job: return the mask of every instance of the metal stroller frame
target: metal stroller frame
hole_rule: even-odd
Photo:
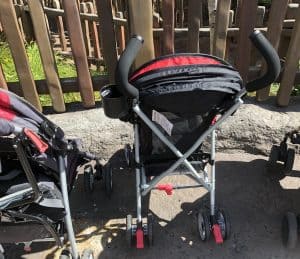
[[[259,31],[255,31],[250,37],[253,43],[264,57],[268,65],[268,70],[266,74],[260,78],[248,83],[246,89],[242,89],[236,96],[232,106],[207,129],[185,153],[180,152],[165,136],[161,131],[147,116],[141,109],[139,105],[139,91],[128,80],[129,69],[142,45],[143,40],[140,36],[136,36],[131,39],[119,60],[116,72],[116,76],[117,88],[125,97],[129,99],[132,107],[128,109],[133,111],[131,118],[132,118],[134,129],[134,153],[135,163],[136,189],[137,223],[133,224],[131,215],[127,215],[126,226],[126,234],[130,247],[134,239],[137,248],[144,248],[144,237],[147,237],[149,245],[152,245],[153,239],[152,220],[150,215],[148,218],[147,224],[143,224],[142,215],[142,196],[146,195],[153,189],[165,190],[167,194],[171,194],[173,189],[179,189],[197,187],[202,186],[210,192],[210,213],[209,217],[200,213],[198,217],[200,236],[204,242],[207,238],[212,230],[217,243],[222,243],[229,235],[229,228],[227,220],[224,213],[218,211],[218,216],[216,216],[215,197],[215,131],[223,121],[224,121],[238,109],[243,103],[242,97],[249,91],[255,91],[264,87],[276,80],[280,70],[280,64],[278,56],[274,49],[266,39]],[[139,120],[145,123],[151,130],[176,156],[178,160],[172,164],[169,168],[148,182],[146,176],[144,167],[140,160],[140,151]],[[191,162],[187,158],[195,152],[200,146],[204,140],[211,134],[211,149],[210,156],[211,174],[209,178],[206,169],[197,171]],[[175,174],[174,170],[183,164],[189,172],[179,173],[184,174],[192,178],[198,184],[191,186],[181,186],[157,185],[164,177]],[[123,114],[119,117],[111,112],[115,108],[105,101],[105,93],[102,92],[104,110],[107,116],[116,118],[120,118]],[[206,228],[209,223],[209,229]]]

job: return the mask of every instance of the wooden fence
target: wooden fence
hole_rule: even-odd
[[[0,0],[0,29],[5,35],[10,48],[20,82],[6,83],[0,63],[0,87],[8,89],[24,97],[36,107],[42,110],[38,94],[49,94],[55,111],[63,113],[66,109],[63,93],[80,92],[83,106],[88,108],[95,106],[94,92],[109,82],[113,83],[116,63],[119,55],[125,47],[126,42],[131,34],[139,34],[144,37],[145,43],[135,62],[135,67],[155,57],[176,52],[198,52],[211,53],[227,60],[238,68],[244,80],[249,80],[261,74],[265,69],[264,64],[251,45],[248,36],[254,28],[258,28],[265,33],[273,45],[278,51],[283,61],[283,69],[279,81],[280,85],[277,97],[277,104],[281,106],[288,105],[293,86],[300,83],[299,63],[300,55],[300,1],[282,0],[273,0],[270,6],[258,6],[257,1],[225,0],[112,0],[90,0],[86,1],[72,0]],[[39,49],[46,79],[35,81],[32,75],[25,49],[24,42],[35,40]],[[59,79],[53,51],[58,51],[63,55],[72,56],[77,72],[77,78]],[[105,65],[107,75],[91,77],[89,67],[93,64],[100,68]],[[257,100],[266,100],[271,89],[267,88],[257,93]]]

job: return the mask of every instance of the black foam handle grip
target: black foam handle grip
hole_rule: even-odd
[[[131,84],[130,84],[128,80],[128,76],[130,68],[136,57],[136,56],[140,49],[144,41],[142,37],[140,36],[133,36],[130,40],[126,47],[126,48],[123,53],[122,53],[118,62],[115,75],[117,75],[115,79],[119,90],[126,96],[132,98],[136,98],[139,96],[139,92],[137,88],[136,88]]]
[[[262,89],[267,86],[274,82],[277,78],[280,72],[281,67],[280,62],[280,60],[277,53],[273,47],[270,43],[260,31],[256,30],[249,37],[254,45],[255,46],[266,61],[267,65],[267,70],[265,74],[261,77],[252,81],[248,82],[245,87],[248,92],[251,92],[256,91]]]

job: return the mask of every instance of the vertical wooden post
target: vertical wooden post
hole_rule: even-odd
[[[174,53],[174,4],[175,6],[174,0],[163,0],[162,2],[162,6],[163,26],[163,33],[162,37],[163,49],[163,54],[170,54]]]
[[[58,16],[54,19],[56,19],[56,22],[59,34],[60,39],[61,47],[63,51],[67,51],[67,42],[65,34],[65,30],[63,21],[63,17],[62,16]],[[58,0],[53,0],[53,8],[57,9],[61,9],[60,1]]]
[[[292,34],[290,45],[288,49],[286,60],[285,67],[282,77],[281,84],[278,92],[277,99],[277,104],[280,106],[287,106],[289,103],[290,97],[293,87],[296,74],[299,68],[300,50],[299,51],[300,41],[300,12],[298,12],[298,14]]]
[[[201,25],[202,7],[202,0],[201,1],[197,0],[189,0],[188,5],[188,34],[187,47],[187,51],[193,53],[198,53],[199,51],[199,30]]]
[[[225,58],[226,49],[227,31],[229,25],[230,11],[231,0],[220,0],[222,1],[218,1],[216,17],[216,22],[214,38],[213,45],[213,55],[215,55],[223,59]]]
[[[22,6],[20,7],[21,13],[21,17],[20,17],[24,34],[24,35],[26,42],[30,42],[34,40],[34,35],[32,27],[32,21],[29,14],[24,10],[24,6]]]
[[[25,99],[31,103],[40,111],[42,110],[32,73],[30,69],[28,60],[23,42],[23,40],[17,19],[15,12],[15,9],[12,2],[9,0],[2,0],[0,3],[0,16],[4,31],[6,35],[8,43],[9,44],[19,78],[22,89]]]
[[[8,89],[7,84],[5,78],[5,77],[1,64],[0,65],[0,88],[4,89]]]
[[[255,26],[256,21],[257,5],[257,1],[252,0],[248,1],[243,0],[240,9],[240,30],[238,40],[238,46],[237,55],[236,66],[240,73],[244,81],[247,81],[248,70],[250,65],[251,51],[251,47],[252,45],[249,39],[249,35],[252,33]]]
[[[268,26],[268,30],[266,36],[275,49],[276,50],[278,50],[281,37],[282,28],[283,22],[285,18],[286,11],[289,0],[276,0],[278,1],[273,1],[271,7],[269,15]],[[262,101],[268,99],[270,90],[270,86],[258,91],[256,96],[258,101]],[[264,66],[262,70],[262,72],[264,72],[266,68],[264,63]]]
[[[217,5],[217,1],[219,0],[208,0],[208,10],[209,16],[210,34],[210,53],[214,52],[213,51],[213,45],[215,29],[216,11]]]
[[[82,21],[82,25],[84,40],[87,53],[87,54],[90,58],[92,56],[91,49],[91,41],[90,37],[89,22],[89,21],[85,19]],[[81,3],[80,5],[80,9],[79,9],[81,13],[87,14],[88,13],[88,9],[87,8],[86,3]]]
[[[103,57],[106,64],[107,69],[110,83],[115,83],[115,71],[117,63],[118,55],[117,57],[116,40],[115,31],[114,27],[112,11],[112,4],[111,0],[103,0],[101,1],[96,1],[96,5],[98,14],[100,20],[99,29],[99,33],[102,45],[103,53]]]
[[[91,78],[88,67],[87,56],[84,44],[83,36],[80,18],[79,12],[77,4],[75,0],[63,0],[63,5],[65,13],[65,18],[68,29],[71,45],[77,72],[79,84],[80,91],[82,100],[85,107],[91,107],[95,105],[93,89]]]
[[[118,30],[117,32],[119,40],[119,50],[121,54],[125,48],[126,37],[125,34],[125,26],[121,25]],[[124,18],[123,12],[117,12],[116,15],[116,17],[120,18]]]
[[[150,60],[154,58],[155,55],[154,52],[153,34],[152,29],[153,22],[152,11],[152,0],[142,0],[144,1],[136,0],[129,0],[129,6],[130,26],[130,30],[132,34],[136,34],[140,35],[144,38],[144,42],[143,46],[138,55],[135,61],[135,66],[137,67]]]
[[[32,20],[37,42],[39,49],[48,87],[52,102],[53,107],[55,111],[60,112],[65,112],[65,107],[63,95],[55,61],[51,45],[44,14],[42,6],[40,0],[29,0],[28,4]]]

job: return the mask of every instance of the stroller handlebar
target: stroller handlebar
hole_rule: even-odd
[[[131,98],[136,98],[139,96],[139,92],[137,88],[136,88],[131,84],[129,83],[128,78],[129,71],[131,66],[135,59],[138,52],[142,46],[142,45],[144,41],[142,37],[137,35],[134,35],[130,40],[127,45],[125,50],[124,51],[121,55],[118,63],[116,69],[116,74],[115,72],[116,77],[115,80],[118,86],[119,86],[119,90],[126,96],[133,97]]]
[[[247,83],[246,83],[245,87],[248,92],[251,92],[256,91],[262,89],[267,86],[274,82],[277,78],[280,72],[281,66],[279,57],[277,53],[271,44],[266,38],[260,31],[257,30],[252,33],[249,37],[253,44],[264,58],[266,60],[267,66],[267,70],[265,74],[261,77]]]
[[[277,53],[270,43],[260,31],[256,30],[249,37],[254,45],[265,59],[267,64],[267,72],[261,77],[252,81],[248,82],[245,86],[246,90],[250,92],[259,90],[269,85],[276,80],[280,72],[281,67],[280,64],[280,60]],[[144,41],[142,37],[135,35],[130,40],[127,45],[125,50],[121,55],[118,63],[116,69],[116,76],[115,80],[117,84],[120,91],[126,96],[132,98],[138,98],[139,94],[138,89],[133,86],[128,80],[128,76],[130,68],[135,59],[138,52],[142,46]]]

